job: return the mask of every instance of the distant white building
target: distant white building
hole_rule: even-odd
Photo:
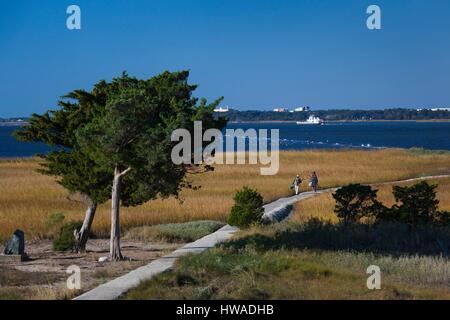
[[[310,107],[309,106],[305,106],[303,107],[299,107],[294,109],[294,112],[305,112],[310,111]]]
[[[288,109],[281,107],[273,109],[273,112],[288,112]]]
[[[214,109],[214,112],[224,113],[229,111],[229,107],[227,106],[224,108],[221,107]]]
[[[450,108],[432,108],[431,111],[450,111]]]
[[[435,112],[438,111],[449,111],[450,113],[450,108],[428,108],[430,109],[424,108],[420,108],[418,109],[415,110],[419,112],[421,111],[428,110]]]

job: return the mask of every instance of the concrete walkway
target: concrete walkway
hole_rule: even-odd
[[[133,288],[139,285],[139,283],[152,277],[157,274],[167,271],[172,268],[176,260],[181,256],[192,253],[200,253],[219,244],[231,238],[238,229],[227,225],[220,229],[194,242],[187,244],[181,248],[146,265],[115,279],[97,287],[73,299],[76,300],[113,300],[118,298]],[[334,191],[338,188],[330,188],[328,189],[318,190],[316,193],[312,192],[304,192],[298,195],[289,197],[281,198],[264,206],[264,219],[275,222],[288,218],[292,210],[292,205],[297,202],[317,195]],[[450,175],[440,175],[389,182],[371,184],[374,185],[381,185],[412,182],[417,181],[444,178],[450,177]]]
[[[334,192],[339,188],[329,188],[327,189],[322,189],[315,192],[310,191],[306,192],[303,192],[298,195],[282,198],[272,202],[264,206],[265,210],[265,218],[273,222],[278,222],[285,219],[290,215],[291,211],[291,206],[295,203],[302,200],[325,193]],[[430,176],[393,181],[369,184],[373,186],[389,185],[399,183],[406,183],[418,181],[445,178],[450,178],[450,175],[438,175],[434,176]]]
[[[238,229],[227,225],[216,231],[194,242],[188,244],[179,249],[148,264],[93,289],[75,298],[74,300],[113,300],[118,298],[122,295],[138,285],[141,281],[149,279],[155,275],[166,271],[173,267],[176,260],[181,256],[191,253],[200,253],[214,246],[219,243],[229,239]]]
[[[263,218],[268,220],[272,222],[279,222],[287,218],[291,213],[293,204],[299,201],[319,195],[324,193],[333,192],[337,188],[330,188],[328,189],[323,189],[316,192],[309,191],[307,192],[303,192],[298,195],[293,196],[289,197],[281,198],[268,204],[264,206],[265,210],[265,214],[264,214]]]
[[[173,267],[176,260],[181,256],[192,253],[200,253],[219,244],[231,238],[238,229],[227,225],[214,232],[194,242],[187,244],[181,248],[148,264],[93,289],[73,299],[76,300],[111,300],[116,299],[138,285],[141,281],[149,279],[155,275],[166,271]],[[285,213],[289,205],[295,202],[316,195],[313,193],[307,192],[297,196],[280,199],[264,206],[265,211],[264,218],[273,221],[279,221],[285,218],[289,213]],[[324,190],[317,193],[327,192]]]

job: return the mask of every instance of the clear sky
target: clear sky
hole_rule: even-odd
[[[23,116],[53,108],[59,96],[77,88],[89,89],[99,79],[110,79],[125,70],[138,77],[149,77],[164,70],[191,69],[191,81],[200,85],[196,95],[211,99],[225,95],[224,105],[240,109],[269,109],[279,106],[291,107],[307,105],[317,108],[376,108],[391,107],[450,106],[450,0],[345,0],[272,0],[127,0],[41,0],[0,0],[0,117]],[[382,30],[371,31],[366,28],[366,8],[372,4],[380,5],[382,12]],[[82,29],[69,31],[66,27],[66,9],[71,4],[80,5]]]

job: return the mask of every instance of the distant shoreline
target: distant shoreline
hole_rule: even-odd
[[[21,126],[28,125],[29,123],[24,121],[20,122],[16,122],[18,121],[14,122],[0,122],[0,126],[5,126],[3,127],[10,126]]]
[[[450,122],[450,119],[431,119],[427,120],[331,120],[329,121],[325,120],[325,123],[344,123],[349,122],[347,123],[356,122],[368,122],[366,123],[375,122],[421,122],[446,123]],[[236,124],[241,123],[295,123],[298,121],[294,120],[245,120],[241,121],[229,121],[228,123]]]
[[[428,123],[426,122],[435,123],[446,123],[450,122],[450,119],[438,119],[416,120],[385,120],[379,119],[381,120],[325,120],[325,123],[360,123],[383,122],[412,122],[421,123],[421,122]],[[269,123],[291,123],[295,124],[298,120],[243,120],[241,121],[229,121],[228,123],[232,124],[245,123],[262,123],[260,124]],[[22,122],[0,122],[0,127],[25,126],[30,123],[24,121]]]

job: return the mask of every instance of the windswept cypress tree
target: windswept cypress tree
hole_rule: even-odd
[[[42,159],[41,167],[38,172],[57,177],[57,182],[72,193],[79,193],[87,208],[82,228],[77,232],[77,252],[84,252],[95,214],[97,205],[108,200],[110,196],[110,186],[113,172],[97,166],[95,161],[81,149],[76,138],[76,132],[95,118],[105,113],[106,90],[107,86],[105,82],[101,81],[89,92],[81,90],[76,90],[63,97],[58,103],[61,109],[48,111],[42,115],[33,114],[29,121],[29,125],[15,132],[16,138],[22,141],[42,142],[52,147],[53,151],[46,155],[39,155]]]
[[[177,142],[170,141],[174,129],[186,129],[193,134],[195,121],[202,121],[204,131],[210,128],[222,129],[226,124],[225,119],[214,119],[213,111],[222,99],[217,100],[210,104],[204,99],[199,101],[191,95],[197,86],[188,84],[189,71],[170,73],[166,72],[146,80],[136,79],[125,74],[108,84],[108,93],[105,105],[105,113],[99,114],[85,126],[78,130],[77,137],[82,150],[88,153],[90,159],[94,159],[97,165],[102,171],[113,172],[111,177],[112,193],[110,255],[111,260],[122,260],[120,246],[120,219],[119,214],[121,204],[128,206],[140,205],[159,196],[161,197],[176,196],[183,187],[192,187],[185,177],[194,164],[173,164],[171,157],[172,150]],[[191,159],[193,159],[194,150],[192,150]],[[211,169],[205,165],[204,169]]]
[[[48,111],[42,115],[34,114],[31,118],[28,125],[15,133],[16,137],[23,141],[42,142],[54,148],[48,155],[42,155],[41,173],[57,177],[57,182],[71,192],[81,194],[87,206],[86,216],[82,227],[77,234],[79,251],[84,251],[98,203],[100,204],[112,199],[111,222],[111,244],[110,253],[112,261],[122,259],[120,248],[120,230],[119,213],[120,205],[131,206],[139,205],[157,197],[177,196],[180,190],[185,187],[192,187],[185,175],[190,171],[203,172],[213,168],[209,166],[198,165],[184,164],[173,164],[170,153],[176,142],[171,141],[172,132],[176,129],[186,129],[193,134],[195,121],[202,121],[203,131],[211,128],[222,129],[226,124],[226,120],[222,118],[216,119],[213,114],[214,109],[222,99],[218,99],[209,105],[204,98],[200,101],[191,95],[197,86],[188,84],[189,71],[172,73],[166,72],[147,80],[140,80],[125,74],[109,82],[101,81],[95,85],[92,91],[76,90],[63,97],[58,103],[61,109]]]

